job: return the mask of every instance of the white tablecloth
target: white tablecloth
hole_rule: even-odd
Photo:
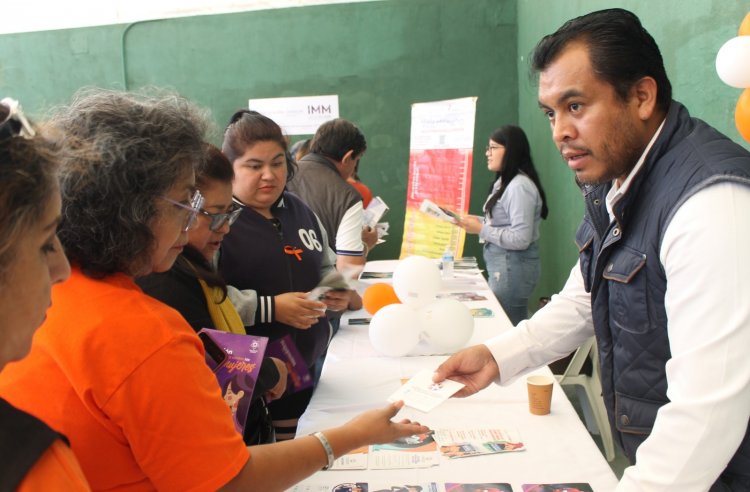
[[[477,394],[465,399],[451,399],[428,414],[407,408],[402,409],[397,418],[413,418],[434,429],[471,427],[512,428],[518,431],[526,447],[526,451],[455,459],[440,456],[440,466],[422,469],[376,470],[336,470],[319,472],[302,483],[311,486],[319,484],[337,484],[347,482],[437,482],[440,491],[444,482],[493,482],[510,483],[515,491],[521,491],[521,484],[529,483],[588,482],[596,492],[615,489],[616,478],[558,384],[554,388],[551,415],[535,416],[529,413],[524,377],[504,387],[494,384]],[[384,406],[387,398],[399,387],[402,378],[407,378],[424,369],[435,369],[448,355],[414,355],[397,358],[379,356],[368,342],[367,325],[348,326],[347,320],[351,318],[371,317],[365,311],[349,313],[343,318],[340,330],[331,342],[321,378],[309,407],[300,420],[297,435],[303,435],[340,424],[365,410]],[[495,313],[494,318],[475,318],[475,334],[467,345],[478,343],[512,326],[481,276],[463,277],[459,272],[456,278],[444,283],[443,291],[473,291],[486,296],[488,300],[466,303],[470,307],[490,307]],[[392,271],[396,261],[369,262],[364,271]],[[414,353],[431,353],[431,348],[421,344]],[[535,372],[550,375],[549,370],[545,367]]]

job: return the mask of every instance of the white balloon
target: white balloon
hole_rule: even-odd
[[[440,299],[418,310],[423,338],[433,347],[448,353],[452,353],[464,347],[473,334],[474,320],[468,307],[454,299]]]
[[[738,36],[726,42],[719,50],[716,57],[716,71],[723,82],[733,87],[740,88],[746,88],[750,87],[750,36]]]
[[[380,309],[373,316],[369,326],[369,338],[375,350],[386,356],[399,357],[407,354],[416,347],[419,342],[419,316],[413,308],[403,304],[391,304]]]
[[[442,279],[438,266],[434,261],[422,256],[410,256],[399,262],[393,273],[393,286],[396,294],[402,303],[410,305],[417,309],[434,300],[436,295],[442,286]]]

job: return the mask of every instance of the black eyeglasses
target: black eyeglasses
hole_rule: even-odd
[[[223,213],[211,213],[202,209],[199,212],[210,219],[209,229],[212,231],[217,231],[223,227],[226,224],[232,225],[238,218],[243,208],[233,204],[229,212]]]
[[[4,140],[13,137],[20,136],[28,139],[33,137],[37,134],[25,116],[18,101],[11,98],[5,98],[0,100],[0,104],[6,107],[8,111],[7,115],[0,123],[0,140]]]
[[[189,200],[189,205],[179,202],[164,196],[160,196],[160,198],[185,211],[186,215],[184,221],[182,230],[187,231],[194,227],[199,213],[201,213],[201,208],[204,202],[204,198],[198,190],[196,190]]]
[[[486,147],[486,152],[492,153],[494,150],[502,148],[502,146],[493,146],[491,145]]]

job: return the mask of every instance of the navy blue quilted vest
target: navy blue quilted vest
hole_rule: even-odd
[[[665,365],[670,356],[665,305],[666,276],[658,257],[665,231],[677,209],[693,194],[711,184],[722,181],[732,181],[750,185],[750,153],[700,120],[691,118],[686,108],[673,100],[662,130],[629,190],[615,206],[616,220],[611,224],[604,200],[612,184],[582,186],[585,202],[585,216],[576,234],[581,267],[586,289],[591,295],[593,317],[600,358],[603,394],[614,436],[633,463],[637,448],[650,434],[659,408],[668,402]],[[750,439],[747,435],[724,473],[743,481],[750,476]]]

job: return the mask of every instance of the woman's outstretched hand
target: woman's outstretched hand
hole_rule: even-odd
[[[379,409],[366,411],[346,423],[343,427],[360,436],[360,445],[383,443],[387,443],[403,437],[429,432],[429,428],[416,422],[406,419],[396,422],[391,420],[403,406],[404,402],[400,401]]]

